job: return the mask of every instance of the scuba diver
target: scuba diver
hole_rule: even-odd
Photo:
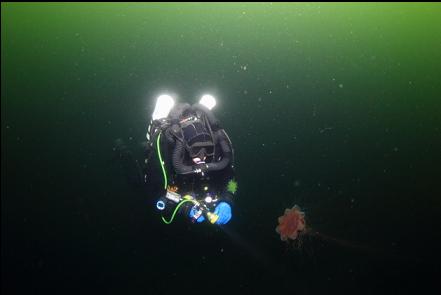
[[[155,108],[146,135],[148,141],[145,147],[145,157],[143,175],[145,184],[150,188],[152,194],[157,197],[156,208],[161,212],[163,223],[170,224],[177,213],[187,216],[193,222],[200,223],[206,221],[213,224],[223,225],[229,222],[232,216],[233,197],[238,189],[234,174],[234,154],[232,144],[227,134],[211,111],[216,103],[214,97],[205,94],[197,104],[180,103],[176,104],[170,95],[160,95],[157,99]],[[162,181],[157,178],[162,174]]]

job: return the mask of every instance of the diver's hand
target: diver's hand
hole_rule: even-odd
[[[197,210],[196,206],[193,206],[190,211],[189,216],[189,217],[193,219],[195,214],[196,214]],[[195,220],[199,223],[203,222],[205,219],[205,218],[202,213],[199,217]]]
[[[193,165],[193,172],[196,173],[203,173],[207,172],[208,168],[208,166],[204,163],[199,164]]]
[[[224,202],[220,202],[216,207],[213,213],[219,216],[219,218],[216,222],[216,224],[222,225],[228,223],[230,220],[232,216],[231,206],[228,203]]]

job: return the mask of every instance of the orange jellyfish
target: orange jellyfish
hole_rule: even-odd
[[[305,219],[305,215],[296,204],[290,209],[285,209],[284,215],[279,217],[278,220],[279,225],[275,229],[277,233],[279,233],[282,241],[295,240],[298,238],[300,233],[304,231],[306,226]]]
[[[278,217],[278,225],[275,230],[280,236],[281,240],[298,249],[303,248],[303,243],[307,238],[309,243],[313,240],[325,242],[344,247],[349,248],[367,251],[367,250],[371,251],[371,248],[350,241],[334,238],[323,234],[316,231],[311,228],[306,226],[305,213],[301,211],[300,206],[294,205],[291,209],[287,208],[282,216]]]

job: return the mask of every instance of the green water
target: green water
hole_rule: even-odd
[[[252,294],[267,287],[304,294],[328,293],[363,294],[424,292],[438,294],[435,275],[440,272],[441,222],[440,180],[441,120],[441,7],[440,3],[215,3],[110,3],[96,4],[40,3],[1,3],[1,28],[2,204],[2,294],[59,292],[168,294],[176,292],[219,290]],[[196,102],[203,93],[212,93],[218,100],[215,112],[233,141],[236,153],[236,171],[240,185],[231,223],[226,230],[176,224],[169,226],[162,225],[151,204],[155,199],[127,185],[112,158],[113,140],[121,137],[139,151],[156,96],[165,92],[173,94],[181,101]],[[274,230],[278,216],[297,203],[305,212],[309,227],[347,243],[305,243],[306,254],[287,248]]]

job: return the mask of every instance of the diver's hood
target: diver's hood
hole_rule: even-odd
[[[214,152],[215,142],[211,130],[206,130],[208,129],[204,121],[196,117],[190,117],[193,119],[187,120],[181,124],[181,129],[183,142],[186,150],[191,158],[200,157],[214,157]]]

